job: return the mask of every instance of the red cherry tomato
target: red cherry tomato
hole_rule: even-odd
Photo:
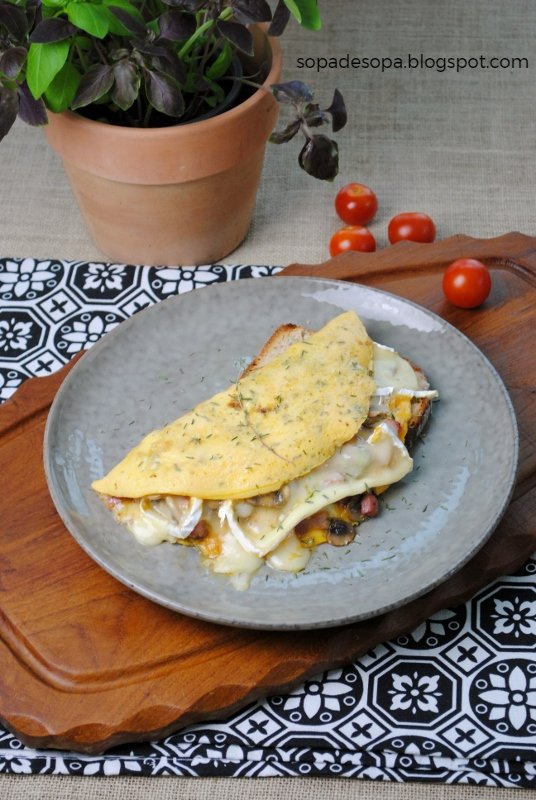
[[[426,214],[419,212],[409,212],[399,214],[392,218],[388,226],[388,237],[391,244],[394,244],[399,241],[406,240],[414,242],[425,243],[433,242],[436,234],[436,228],[432,219]]]
[[[374,237],[370,231],[365,227],[361,226],[345,226],[334,233],[330,239],[329,250],[332,257],[347,251],[354,251],[373,252],[376,248],[376,242]]]
[[[341,189],[337,194],[335,198],[335,209],[337,214],[343,221],[349,225],[366,225],[372,220],[376,213],[378,206],[377,198],[374,192],[368,187],[362,184],[356,183],[350,183]]]
[[[452,304],[461,308],[474,308],[482,304],[489,295],[491,288],[491,278],[488,268],[481,262],[475,259],[463,258],[451,263],[444,274],[442,285],[445,296]]]

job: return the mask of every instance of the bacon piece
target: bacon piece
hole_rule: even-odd
[[[209,535],[210,531],[208,524],[205,520],[200,520],[196,525],[192,531],[187,538],[189,540],[200,540],[204,539]]]
[[[379,512],[379,505],[377,496],[373,493],[370,492],[362,496],[360,507],[360,511],[364,516],[369,518],[377,516]]]

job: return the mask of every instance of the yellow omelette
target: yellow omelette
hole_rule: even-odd
[[[93,482],[92,488],[101,494],[124,498],[140,498],[153,495],[175,495],[211,500],[239,499],[270,492],[309,472],[333,456],[340,447],[354,437],[366,419],[375,385],[373,378],[373,344],[355,312],[346,312],[336,317],[318,331],[306,335],[268,363],[251,371],[238,381],[170,424],[149,434],[136,446],[104,477]]]

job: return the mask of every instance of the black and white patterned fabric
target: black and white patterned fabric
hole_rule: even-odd
[[[270,697],[246,707],[225,721],[192,726],[162,740],[133,746],[122,746],[97,757],[65,752],[35,751],[0,727],[0,772],[33,774],[233,776],[339,776],[403,782],[419,780],[492,786],[536,787],[536,554],[514,575],[497,580],[460,608],[442,610],[409,634],[385,643],[348,666],[319,675],[287,695]],[[214,265],[195,269],[148,268],[96,263],[0,258],[0,400],[6,401],[28,377],[49,375],[137,311],[171,295],[199,289],[216,282],[272,275],[278,267]]]

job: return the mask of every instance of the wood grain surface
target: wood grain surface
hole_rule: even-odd
[[[439,609],[458,605],[499,575],[515,571],[536,548],[536,239],[513,233],[491,240],[480,241],[458,236],[430,245],[401,244],[374,254],[346,254],[320,265],[292,265],[282,273],[334,278],[362,282],[410,298],[435,311],[468,335],[494,363],[510,392],[519,422],[521,451],[518,484],[505,517],[483,549],[456,574],[424,597],[375,619],[325,631],[261,632],[223,627],[178,615],[137,595],[102,570],[80,548],[64,528],[49,497],[42,465],[42,440],[49,405],[73,362],[51,377],[28,380],[0,410],[0,471],[5,485],[0,500],[0,718],[28,745],[97,753],[117,743],[157,738],[194,722],[223,717],[259,697],[284,692],[314,674],[350,662],[379,643],[411,630]],[[441,293],[441,275],[446,263],[461,256],[479,257],[492,268],[493,290],[483,308],[464,312],[447,304]]]

